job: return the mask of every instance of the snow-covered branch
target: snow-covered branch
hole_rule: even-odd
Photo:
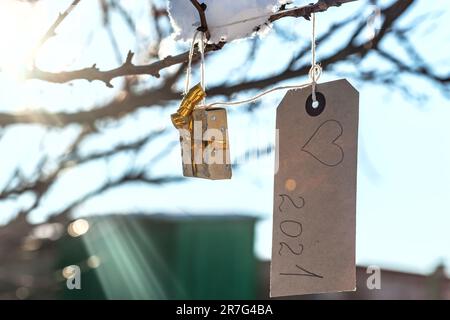
[[[133,53],[130,51],[126,60],[122,65],[114,69],[101,71],[95,63],[93,66],[77,70],[58,72],[49,72],[42,70],[35,66],[26,76],[30,79],[37,79],[54,83],[64,83],[76,80],[81,80],[94,81],[96,80],[104,82],[107,86],[111,87],[111,80],[115,78],[126,76],[145,75],[150,75],[159,78],[160,74],[162,70],[175,65],[188,62],[188,51],[175,56],[168,56],[161,60],[145,65],[134,65],[132,62]],[[355,1],[357,0],[320,0],[316,3],[294,9],[286,10],[284,7],[279,11],[267,18],[270,23],[286,17],[302,17],[308,19],[312,13],[321,12],[325,11],[331,7],[336,7],[346,3]],[[223,48],[226,42],[220,42],[216,43],[211,43],[206,46],[205,52],[210,52],[219,50]],[[193,58],[195,62],[199,58],[199,52],[196,50]]]

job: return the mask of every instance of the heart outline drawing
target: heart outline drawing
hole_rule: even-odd
[[[334,167],[338,165],[343,162],[344,158],[344,151],[342,147],[335,142],[343,135],[343,126],[339,121],[331,119],[333,120],[328,120],[324,122],[316,129],[312,135],[303,146],[301,150],[309,154],[318,161],[324,165],[330,167]],[[339,132],[335,138],[331,141],[321,142],[322,143],[330,144],[337,148],[340,152],[340,156],[338,160],[334,161],[325,160],[318,155],[318,154],[308,150],[308,145],[313,142],[314,138],[320,134],[321,130],[329,123],[334,123],[339,128]]]

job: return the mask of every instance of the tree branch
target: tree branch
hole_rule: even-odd
[[[70,145],[62,156],[56,160],[57,164],[51,171],[46,174],[41,174],[47,162],[47,157],[43,158],[36,167],[37,178],[26,178],[21,175],[19,171],[16,171],[11,179],[0,193],[0,200],[14,199],[28,192],[34,194],[34,200],[31,206],[21,211],[22,214],[27,214],[39,207],[44,195],[48,193],[59,177],[65,170],[74,166],[102,159],[106,159],[124,152],[139,152],[149,143],[153,141],[164,133],[164,130],[152,131],[147,135],[132,142],[128,143],[119,144],[107,150],[96,152],[83,156],[79,154],[79,146],[91,131],[88,127],[80,132],[76,139]],[[122,183],[137,182],[144,182],[150,184],[162,184],[176,179],[174,178],[164,177],[154,178],[148,176],[145,170],[137,171],[130,169],[122,178],[113,182],[109,182],[97,192],[114,187]],[[152,164],[159,162],[161,158],[153,158],[151,161]],[[96,195],[93,192],[89,197]],[[80,203],[84,201],[80,199]],[[85,197],[81,198],[86,200]]]
[[[148,106],[165,104],[169,101],[180,98],[180,94],[171,92],[167,87],[161,87],[146,91],[142,93],[134,93],[128,92],[117,97],[105,105],[90,110],[74,112],[58,112],[54,113],[43,111],[32,111],[20,113],[0,113],[0,127],[3,127],[14,124],[39,124],[50,127],[63,127],[69,124],[75,124],[94,125],[95,122],[101,119],[118,119],[142,106]]]
[[[36,47],[34,51],[33,57],[35,57],[35,55],[40,48],[44,45],[47,40],[56,35],[56,30],[59,26],[65,19],[73,10],[79,3],[82,0],[73,0],[73,1],[66,10],[62,13],[60,13],[55,21],[50,27],[45,34],[41,39]]]
[[[96,80],[104,82],[108,87],[112,87],[111,80],[118,77],[133,75],[150,75],[159,78],[161,70],[177,64],[188,62],[189,53],[185,52],[175,56],[168,56],[163,59],[150,64],[137,66],[132,64],[130,60],[125,61],[125,63],[117,68],[109,70],[101,71],[97,68],[95,64],[91,67],[78,70],[54,73],[42,70],[35,66],[26,76],[29,79],[37,79],[55,83],[64,83],[75,80],[83,80],[92,81]],[[312,12],[322,12],[333,6],[339,6],[345,3],[356,1],[357,0],[320,0],[316,3],[295,9],[283,10],[273,14],[268,20],[273,22],[286,17],[302,17],[308,20]],[[220,50],[225,46],[226,42],[221,42],[217,44],[208,44],[205,48],[205,53]],[[193,61],[198,60],[200,55],[197,49],[193,57]],[[134,56],[130,51],[129,55]]]
[[[22,113],[0,113],[0,127],[21,123],[34,123],[54,127],[60,127],[73,123],[92,125],[97,121],[103,119],[118,119],[142,107],[163,106],[169,102],[180,98],[180,94],[171,90],[175,79],[171,79],[162,86],[137,93],[129,92],[123,97],[119,97],[102,106],[85,111],[52,113],[41,111]],[[380,42],[392,28],[394,24],[413,4],[413,0],[403,0],[395,2],[382,10],[383,23],[379,32],[374,38],[362,43],[356,44],[355,40],[363,30],[360,26],[349,38],[350,40],[334,53],[321,59],[321,63],[324,68],[335,63],[354,58],[362,58],[371,50],[394,63],[399,62],[386,52],[377,49]],[[221,84],[208,88],[208,97],[220,95],[227,96],[248,90],[265,88],[275,83],[307,74],[310,66],[305,62],[297,68],[293,68],[301,59],[303,55],[299,54],[289,63],[286,69],[277,74],[258,79],[241,82],[233,85]],[[446,84],[450,82],[447,76],[438,77],[431,73],[431,69],[414,69],[401,64],[400,69],[427,77],[433,81],[439,81]],[[172,65],[187,58],[187,53],[172,57],[168,57],[156,63],[161,65],[156,68]],[[181,75],[182,69],[178,69],[177,76]],[[131,66],[131,70],[135,70],[136,66]],[[145,68],[144,65],[137,68]],[[336,30],[330,29],[331,33]],[[216,50],[221,49],[217,46]]]
[[[327,10],[331,7],[338,7],[345,3],[353,2],[358,0],[320,0],[316,2],[318,3],[308,5],[303,7],[299,7],[298,9],[294,10],[289,9],[289,11],[285,10],[282,10],[274,14],[269,18],[269,22],[273,22],[282,18],[287,17],[294,17],[296,18],[301,17],[305,17],[308,21],[312,13],[323,12]]]

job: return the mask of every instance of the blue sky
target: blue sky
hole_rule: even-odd
[[[349,79],[360,92],[360,120],[357,217],[357,263],[374,264],[389,268],[424,273],[431,272],[441,260],[450,266],[450,203],[450,155],[448,122],[450,118],[450,104],[434,84],[408,75],[397,78],[412,92],[426,94],[427,100],[419,103],[395,88]],[[273,174],[274,159],[271,155],[244,163],[229,181],[189,180],[185,182],[156,188],[138,185],[117,188],[85,204],[76,211],[77,216],[99,213],[144,211],[195,214],[245,213],[257,216],[261,219],[257,226],[256,253],[265,258],[270,257]],[[87,108],[106,102],[120,86],[121,80],[115,80],[116,89],[106,88],[103,83],[78,81],[69,86],[21,80],[19,71],[23,65],[20,54],[44,31],[57,12],[63,10],[70,1],[43,0],[39,15],[29,13],[28,19],[9,21],[15,25],[26,24],[23,30],[16,29],[15,38],[6,28],[0,28],[0,67],[8,69],[0,74],[0,110],[14,111],[43,107],[51,111]],[[51,40],[40,52],[38,61],[41,67],[55,71],[88,66],[96,63],[101,68],[110,68],[117,64],[107,33],[102,27],[97,1],[83,1],[58,30],[58,37]],[[108,160],[92,163],[64,173],[40,208],[30,215],[32,221],[39,222],[69,201],[102,183],[106,177],[116,177],[123,169],[133,165],[144,165],[169,141],[176,141],[178,137],[176,130],[170,130],[165,136],[151,144],[136,158],[123,154]],[[211,86],[226,79],[238,80],[246,77],[260,77],[280,69],[298,47],[298,41],[287,42],[276,38],[273,32],[265,37],[258,55],[249,70],[241,67],[249,47],[249,41],[240,41],[227,45],[222,53],[211,56],[207,62],[207,80]],[[0,149],[5,156],[0,157],[0,185],[6,182],[16,165],[30,173],[39,158],[41,147],[54,156],[64,151],[61,146],[76,135],[78,129],[75,125],[63,130],[47,131],[38,126],[16,126],[5,131],[0,143]],[[262,106],[253,113],[240,112],[238,108],[229,112],[229,121],[232,157],[258,142],[260,147],[274,142],[275,110],[284,93],[275,93],[264,98]],[[86,153],[122,141],[131,141],[157,128],[171,127],[169,115],[176,107],[142,110],[106,129],[104,134],[88,141],[83,147]],[[446,10],[440,16],[430,17],[414,33],[413,41],[421,53],[447,74],[448,58],[448,31],[445,26],[450,16],[449,3],[441,0],[434,5]],[[129,49],[141,51],[152,38],[152,29],[145,17],[147,4],[137,0],[130,13],[138,20],[139,41],[132,37],[120,17],[113,17],[113,29],[124,57]],[[372,67],[387,68],[391,67],[373,56],[360,65],[339,64],[333,73],[325,71],[320,81],[336,80],[340,73]],[[354,2],[318,15],[318,31],[323,32],[331,22],[350,14],[362,5]],[[179,148],[174,148],[169,156],[150,169],[155,174],[181,174]],[[299,35],[303,44],[308,45],[310,23],[297,19],[285,19],[277,24]],[[31,202],[28,195],[16,201],[0,203],[0,222],[8,222],[17,208]],[[340,44],[346,34],[340,34],[328,45],[318,46],[318,59]],[[403,23],[410,21],[429,10],[424,0],[418,2]],[[23,6],[15,7],[5,0],[0,15],[9,16],[18,10],[24,15]],[[163,53],[175,53],[186,49],[186,45],[173,43],[167,39]],[[388,38],[384,45],[394,49],[398,57],[406,58],[405,53]],[[285,82],[290,84],[306,82],[306,77]],[[146,63],[145,56],[137,54],[137,63]],[[157,81],[147,77],[147,87]]]

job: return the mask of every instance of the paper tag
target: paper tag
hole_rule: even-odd
[[[277,145],[278,169],[275,175],[271,278],[270,297],[355,290],[356,283],[355,276],[356,188],[358,113],[359,95],[346,79],[316,85],[316,93],[319,106],[312,107],[311,89],[293,90],[288,92],[277,109],[277,118],[278,140]]]

